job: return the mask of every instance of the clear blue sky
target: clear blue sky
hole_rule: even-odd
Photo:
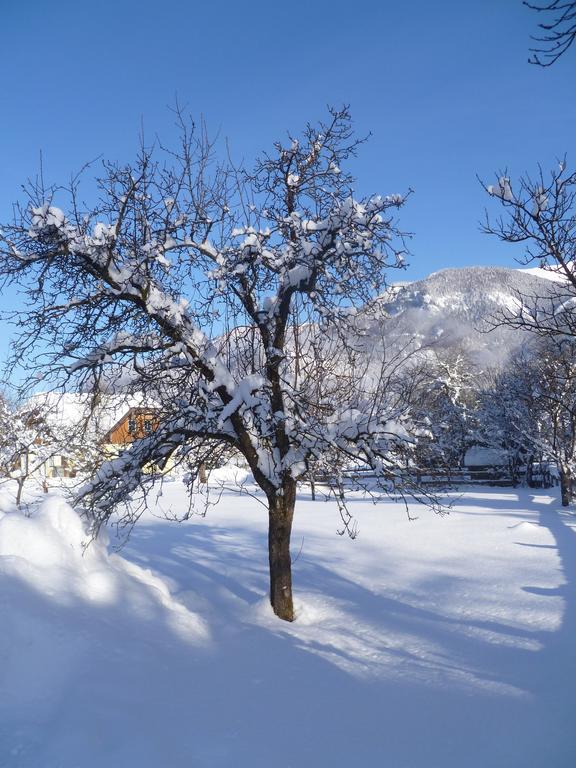
[[[517,0],[370,0],[358,3],[323,0],[280,2],[260,0],[198,2],[194,0],[27,0],[0,0],[0,222],[8,219],[21,182],[37,171],[40,149],[49,181],[64,181],[86,161],[100,155],[119,160],[132,158],[142,120],[148,135],[159,134],[167,142],[175,134],[169,109],[176,95],[196,115],[204,115],[210,129],[229,138],[234,156],[248,160],[286,132],[325,115],[325,104],[350,103],[359,134],[374,133],[355,164],[359,192],[387,193],[414,188],[415,194],[402,213],[401,223],[414,234],[409,280],[443,267],[476,264],[514,265],[516,252],[479,233],[478,226],[486,201],[475,175],[491,179],[493,172],[506,166],[513,177],[541,163],[546,169],[565,153],[575,163],[576,111],[575,85],[576,53],[570,52],[548,71],[527,64],[530,34],[536,30],[537,17]]]

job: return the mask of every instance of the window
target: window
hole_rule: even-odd
[[[136,431],[136,420],[133,418],[129,418],[128,421],[128,430],[129,434],[134,435]]]
[[[146,435],[148,435],[152,434],[152,422],[149,420],[145,420],[144,423],[144,431]]]

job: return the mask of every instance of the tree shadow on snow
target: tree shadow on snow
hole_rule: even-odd
[[[464,616],[447,612],[437,599],[424,607],[409,593],[388,595],[385,586],[374,591],[337,572],[338,565],[301,558],[295,564],[295,596],[304,595],[304,615],[312,605],[312,620],[286,625],[272,618],[262,621],[258,611],[267,589],[266,535],[239,526],[220,529],[206,524],[182,526],[153,525],[154,533],[137,528],[125,554],[137,560],[146,560],[180,587],[178,595],[190,608],[203,612],[218,627],[218,659],[230,680],[238,680],[238,664],[242,669],[248,691],[270,691],[285,717],[300,724],[305,735],[294,740],[298,766],[314,765],[297,752],[308,739],[314,739],[309,722],[315,722],[317,738],[325,738],[342,717],[348,724],[345,748],[329,749],[333,765],[344,765],[355,756],[351,744],[373,743],[377,731],[387,744],[403,745],[407,768],[433,765],[500,766],[510,768],[572,767],[576,746],[571,720],[576,701],[570,679],[574,679],[574,638],[576,634],[576,535],[553,508],[511,492],[506,500],[495,503],[493,513],[545,526],[553,536],[561,562],[563,583],[553,588],[527,584],[522,589],[538,597],[562,596],[565,602],[561,627],[548,630],[515,625],[512,604],[510,624],[499,612],[493,619],[474,618],[474,604]],[[452,576],[437,575],[419,588],[434,596],[450,593]],[[466,501],[466,506],[481,506],[481,498]],[[251,707],[243,702],[243,725]],[[416,722],[419,739],[413,739],[411,723]],[[518,541],[518,546],[553,547]],[[262,704],[254,704],[255,717]],[[361,717],[350,710],[358,706]]]
[[[169,665],[183,670],[179,676],[201,696],[189,729],[194,733],[193,765],[257,766],[270,764],[304,766],[361,764],[427,768],[431,765],[502,768],[572,768],[576,745],[571,722],[576,700],[573,690],[576,625],[576,533],[564,524],[568,519],[537,496],[509,491],[500,498],[466,498],[468,513],[522,520],[548,528],[555,544],[535,544],[518,540],[517,547],[556,548],[561,562],[557,588],[527,582],[522,589],[540,599],[564,598],[562,625],[548,630],[514,618],[510,604],[510,623],[501,612],[479,618],[473,603],[462,615],[445,609],[440,596],[451,593],[453,576],[437,574],[419,587],[419,596],[406,591],[389,595],[385,583],[376,590],[364,587],[329,561],[298,558],[294,567],[296,598],[303,597],[301,620],[288,626],[261,612],[267,589],[266,531],[228,525],[145,523],[136,528],[122,555],[162,573],[178,599],[207,619],[214,637],[210,655],[201,664],[191,663],[186,651],[169,653]],[[431,595],[430,604],[422,604],[422,592]],[[474,570],[471,566],[469,584],[474,585]],[[283,745],[279,758],[276,743]]]

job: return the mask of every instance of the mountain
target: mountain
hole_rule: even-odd
[[[386,323],[390,334],[414,338],[423,345],[432,344],[437,347],[446,348],[461,344],[481,363],[497,362],[512,352],[525,339],[525,333],[498,324],[504,312],[516,312],[519,307],[519,296],[551,296],[555,286],[554,282],[531,271],[500,267],[464,267],[446,269],[433,273],[426,278],[415,282],[392,285],[378,301],[388,317]]]

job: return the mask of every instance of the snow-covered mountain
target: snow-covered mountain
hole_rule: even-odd
[[[549,296],[554,289],[554,282],[531,271],[500,267],[463,267],[446,269],[433,273],[426,278],[415,282],[392,285],[380,299],[389,318],[390,331],[405,337],[416,337],[421,343],[444,347],[462,344],[474,355],[488,362],[496,361],[509,353],[522,341],[524,334],[497,324],[504,312],[515,312],[519,306],[519,296]]]

